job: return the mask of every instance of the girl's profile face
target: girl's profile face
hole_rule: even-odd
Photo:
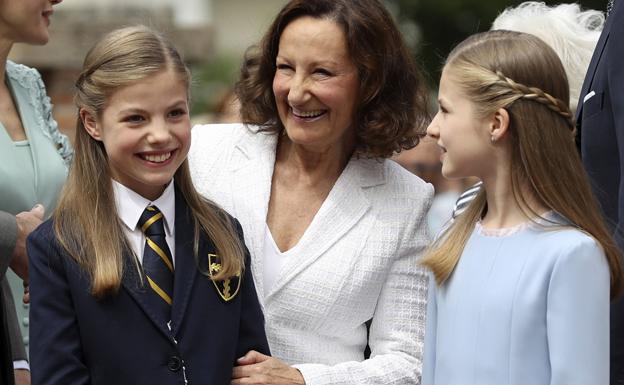
[[[491,166],[491,156],[492,151],[488,126],[488,121],[476,115],[473,103],[455,81],[453,76],[446,67],[441,75],[438,97],[439,108],[434,118],[427,129],[427,134],[436,140],[438,145],[441,149],[442,174],[448,178],[459,178],[482,175],[486,167]]]
[[[170,68],[118,89],[108,99],[105,108],[99,117],[93,118],[82,116],[85,127],[93,138],[102,142],[105,148],[112,178],[148,199],[154,200],[160,196],[166,186],[172,179],[176,171],[186,158],[190,145],[190,122],[186,83]]]

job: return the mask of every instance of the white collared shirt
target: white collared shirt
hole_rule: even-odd
[[[174,183],[169,183],[160,197],[153,201],[148,200],[115,180],[112,180],[113,189],[115,197],[116,206],[119,217],[125,225],[123,229],[133,251],[142,265],[145,241],[145,236],[137,224],[144,210],[150,205],[156,206],[162,213],[164,217],[164,224],[166,240],[172,255],[173,262],[175,267],[175,194]]]

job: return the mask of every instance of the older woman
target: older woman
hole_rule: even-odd
[[[231,383],[334,384],[417,384],[420,377],[427,278],[417,261],[428,241],[425,218],[433,193],[432,187],[386,158],[398,150],[415,146],[427,121],[422,80],[390,15],[378,0],[292,0],[281,10],[256,51],[247,56],[237,88],[243,119],[248,125],[195,126],[190,157],[194,180],[200,191],[229,210],[242,224],[252,260],[252,271],[265,315],[267,335],[274,358],[251,352],[240,360]],[[370,359],[364,359],[367,342],[371,350]],[[370,333],[366,324],[371,319]]]

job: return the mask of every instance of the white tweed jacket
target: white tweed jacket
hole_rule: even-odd
[[[286,263],[273,289],[265,297],[263,286],[263,247],[265,226],[278,136],[254,132],[241,124],[194,126],[192,133],[192,143],[189,158],[194,183],[200,192],[223,207],[241,222],[251,257],[251,267],[258,294],[265,316],[267,336],[273,356],[299,368],[307,385],[324,384],[419,384],[421,374],[427,291],[427,275],[418,265],[418,259],[429,240],[426,228],[425,215],[431,203],[433,188],[392,161],[351,159],[298,244],[299,254]],[[366,322],[372,318],[369,341],[372,358],[365,360],[363,354],[367,341]]]

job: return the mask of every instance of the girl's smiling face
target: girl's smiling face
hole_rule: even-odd
[[[167,69],[119,89],[112,93],[108,99],[105,107],[100,116],[94,117],[82,109],[80,114],[86,129],[93,138],[102,142],[105,148],[112,178],[146,198],[153,201],[160,196],[178,168],[185,161],[190,145],[190,125],[187,89],[187,85],[174,70]]]

